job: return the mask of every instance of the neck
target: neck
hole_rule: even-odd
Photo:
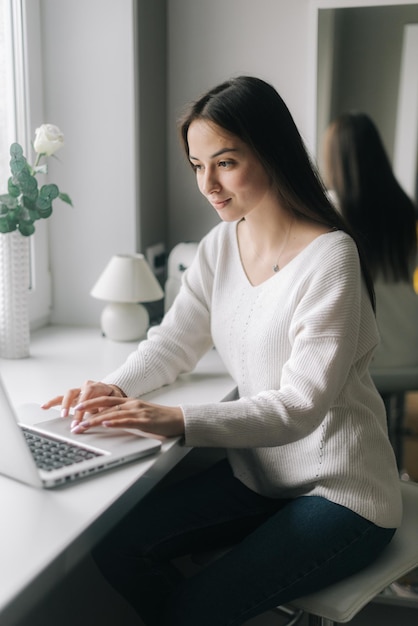
[[[267,222],[259,223],[254,223],[252,220],[244,219],[246,234],[246,238],[248,245],[252,250],[256,261],[262,264],[266,267],[270,266],[272,271],[276,273],[281,269],[281,261],[283,254],[285,254],[290,240],[295,218],[291,213],[278,222],[276,221],[270,229]]]
[[[264,219],[255,219],[251,216],[246,216],[243,220],[247,234],[253,245],[261,252],[266,255],[272,254],[274,256],[277,251],[284,242],[287,237],[289,229],[293,223],[295,218],[292,214],[287,213],[278,219],[268,219],[268,217]]]

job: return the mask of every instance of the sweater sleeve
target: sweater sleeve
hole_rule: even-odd
[[[165,385],[170,384],[181,374],[191,371],[200,359],[213,345],[210,326],[210,297],[213,280],[213,269],[211,265],[210,244],[207,237],[200,244],[195,258],[184,274],[179,293],[160,325],[153,327],[149,330],[146,338],[119,368],[105,377],[102,382],[116,385],[122,389],[126,395],[136,397]]]
[[[186,404],[182,406],[186,427],[186,445],[195,446],[203,445],[236,448],[280,446],[295,442],[307,436],[316,429],[337,400],[358,358],[360,363],[373,346],[367,339],[363,342],[360,326],[363,306],[368,306],[371,321],[374,317],[362,280],[357,251],[351,239],[347,239],[320,258],[312,259],[309,270],[296,288],[298,293],[288,294],[296,300],[287,331],[291,346],[289,355],[280,372],[280,383],[277,389],[260,389],[258,393],[229,402],[200,405]],[[275,348],[277,353],[283,348],[278,344]]]

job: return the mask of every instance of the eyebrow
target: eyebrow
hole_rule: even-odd
[[[228,148],[223,148],[220,150],[211,155],[210,158],[214,158],[219,156],[225,153],[230,152],[238,152],[238,149],[234,148],[230,148],[226,147]],[[199,160],[198,157],[195,157],[191,155],[189,155],[189,159],[194,160]]]

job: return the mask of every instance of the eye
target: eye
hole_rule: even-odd
[[[230,167],[234,165],[234,162],[231,160],[223,160],[218,162],[218,166],[221,168],[226,168]]]
[[[191,164],[192,169],[196,172],[201,170],[202,168],[202,166],[201,165],[196,163],[190,162]]]

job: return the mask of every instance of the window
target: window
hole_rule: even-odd
[[[12,59],[12,36],[11,27],[10,4],[10,0],[0,0],[0,146],[9,146],[13,138],[15,129],[14,102],[13,68]],[[7,192],[7,180],[9,169],[9,158],[7,150],[2,149],[0,153],[0,193]]]
[[[41,44],[39,0],[0,0],[0,180],[0,193],[6,192],[9,173],[9,158],[8,147],[14,140],[21,144],[26,155],[31,155],[31,141],[36,127],[43,123]],[[31,239],[31,283],[29,300],[31,327],[43,326],[48,322],[51,300],[47,230],[48,226],[46,222],[38,222],[35,235]]]

